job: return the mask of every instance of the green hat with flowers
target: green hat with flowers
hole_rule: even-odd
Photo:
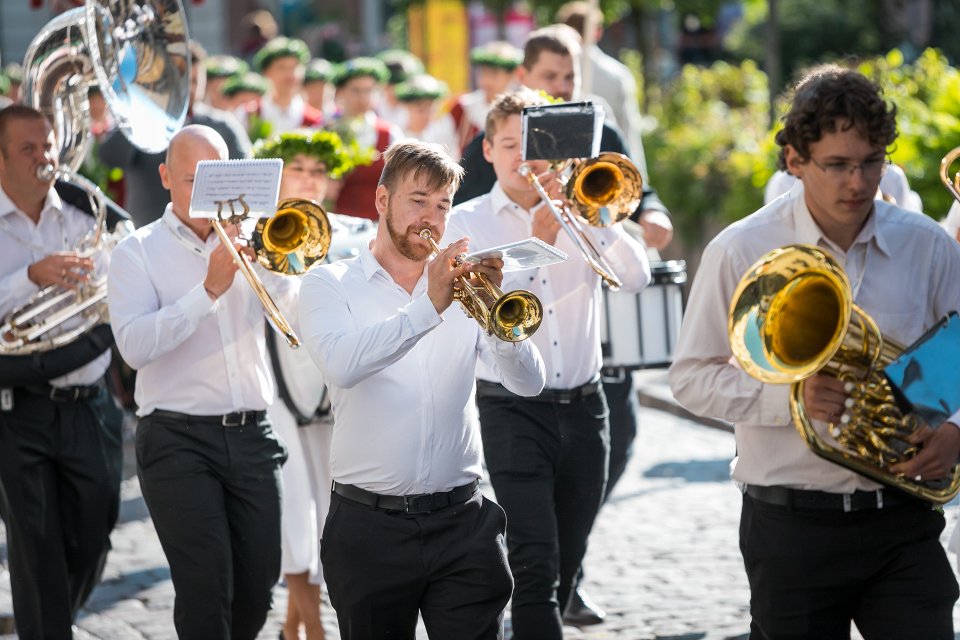
[[[333,178],[340,178],[359,164],[370,164],[369,160],[365,159],[355,144],[351,146],[345,145],[337,133],[325,130],[314,131],[290,132],[277,135],[259,141],[254,145],[253,158],[281,158],[286,164],[299,154],[315,158],[324,165],[329,176]]]
[[[407,80],[411,76],[424,73],[425,69],[421,60],[415,55],[409,51],[398,49],[389,49],[378,53],[375,57],[385,64],[389,72],[390,76],[387,83],[391,85],[396,85]]]
[[[470,61],[472,65],[493,67],[509,71],[515,70],[523,61],[523,51],[508,42],[500,41],[495,41],[477,47],[471,50]]]
[[[310,60],[306,68],[304,79],[304,83],[317,82],[322,82],[327,83],[331,81],[335,70],[334,65],[330,62],[321,58]]]
[[[394,89],[397,99],[402,102],[407,102],[426,99],[435,100],[445,97],[448,93],[448,87],[445,83],[430,75],[426,74],[419,74],[410,78],[406,81],[399,84]]]
[[[258,73],[252,72],[241,73],[228,78],[221,89],[221,93],[225,96],[230,97],[242,92],[247,91],[256,93],[262,96],[266,94],[268,90],[268,81]]]
[[[349,60],[339,65],[336,69],[333,76],[332,81],[336,87],[340,87],[347,82],[354,78],[367,76],[372,77],[378,82],[383,83],[387,81],[390,74],[385,64],[376,58],[368,57],[357,57]]]
[[[204,62],[204,65],[208,78],[214,79],[219,78],[226,78],[244,73],[249,70],[249,65],[241,59],[230,55],[216,55],[208,57]]]
[[[280,36],[270,40],[254,55],[253,62],[254,69],[262,73],[275,59],[282,57],[293,57],[298,59],[300,63],[306,65],[310,59],[310,52],[306,43],[299,39]]]

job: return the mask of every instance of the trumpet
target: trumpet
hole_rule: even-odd
[[[259,263],[269,270],[282,275],[300,275],[324,258],[329,250],[331,239],[331,228],[328,217],[322,207],[314,201],[294,198],[281,201],[273,216],[259,220],[251,240],[251,246]],[[238,199],[244,210],[236,215],[232,209],[234,200],[219,203],[218,216],[211,220],[215,232],[262,304],[267,320],[274,329],[283,336],[291,348],[299,347],[301,342],[290,324],[272,299],[259,277],[242,254],[238,252],[223,226],[224,222],[237,223],[249,216],[249,209],[242,197]],[[224,216],[221,211],[226,203],[231,207],[230,215]]]
[[[522,341],[532,336],[541,323],[543,315],[542,304],[534,294],[525,290],[517,290],[505,293],[481,273],[476,273],[484,291],[494,299],[494,303],[488,307],[481,296],[480,289],[470,284],[465,276],[460,276],[457,280],[459,287],[454,290],[454,298],[460,302],[466,314],[474,318],[488,334],[494,335],[501,340],[512,342]],[[441,250],[433,239],[429,229],[423,229],[419,235],[430,243],[436,256]],[[458,257],[456,265],[462,264],[462,259]]]
[[[939,174],[942,182],[947,189],[959,203],[960,201],[960,172],[954,174],[952,180],[949,174],[950,168],[953,163],[960,155],[960,147],[956,147],[947,153],[941,161]]]
[[[633,163],[625,156],[618,153],[608,152],[576,165],[565,186],[565,194],[591,226],[606,227],[620,222],[629,216],[639,205],[642,195],[642,177]],[[554,204],[530,166],[524,163],[518,170],[536,190],[588,264],[601,278],[610,290],[617,291],[623,284],[591,240],[588,234],[575,215],[565,209],[561,210]]]

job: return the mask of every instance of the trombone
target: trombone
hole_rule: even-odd
[[[495,301],[488,309],[480,294],[481,289],[470,284],[465,276],[460,276],[457,280],[460,286],[454,292],[454,298],[460,302],[466,314],[474,318],[488,334],[494,335],[501,340],[512,342],[522,341],[532,336],[540,325],[543,315],[542,305],[534,294],[525,290],[517,290],[505,293],[482,273],[475,273],[482,285],[482,290],[489,294]],[[429,229],[424,229],[419,233],[420,237],[429,242],[436,256],[441,250],[434,240]],[[458,257],[456,265],[462,264],[462,259]]]
[[[300,275],[324,258],[329,250],[331,239],[331,228],[328,217],[322,207],[312,200],[292,198],[281,201],[272,217],[259,220],[250,242],[258,262],[268,270],[284,275]],[[238,223],[249,215],[249,208],[241,196],[238,200],[244,210],[236,215],[233,210],[233,200],[218,202],[218,214],[211,221],[217,235],[262,304],[267,320],[274,329],[283,336],[291,348],[298,348],[301,343],[292,327],[271,297],[262,282],[245,257],[238,252],[223,226],[223,222]],[[224,217],[222,209],[225,204],[230,205],[230,215]]]
[[[578,164],[574,168],[565,185],[565,194],[591,226],[607,227],[623,221],[639,206],[642,195],[642,177],[633,163],[624,155],[612,152],[606,152],[597,157]],[[601,278],[610,290],[617,291],[623,284],[591,240],[587,232],[577,218],[566,209],[562,210],[555,205],[528,164],[523,163],[518,170],[536,190],[588,264]]]

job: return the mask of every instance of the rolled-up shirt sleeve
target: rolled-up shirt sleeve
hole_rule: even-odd
[[[357,327],[335,265],[315,268],[305,277],[301,286],[299,319],[305,345],[314,361],[330,384],[343,388],[350,388],[401,359],[421,338],[443,321],[426,293],[415,297],[407,304],[397,309],[397,313],[369,326]]]
[[[178,346],[194,333],[202,320],[215,312],[218,304],[210,298],[201,281],[173,303],[162,307],[143,260],[136,237],[131,237],[120,243],[113,252],[108,276],[108,302],[112,328],[118,348],[124,360],[134,369],[139,369]]]

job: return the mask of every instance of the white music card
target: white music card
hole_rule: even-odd
[[[567,254],[535,237],[468,254],[465,259],[471,262],[478,263],[484,259],[492,257],[499,258],[504,261],[503,272],[517,271],[545,266],[561,262],[568,258]]]
[[[283,163],[282,159],[252,159],[219,161],[204,160],[197,163],[190,205],[190,218],[216,218],[220,209],[225,218],[234,213],[238,215],[244,211],[244,202],[249,209],[248,217],[253,218],[272,216],[277,204]]]

